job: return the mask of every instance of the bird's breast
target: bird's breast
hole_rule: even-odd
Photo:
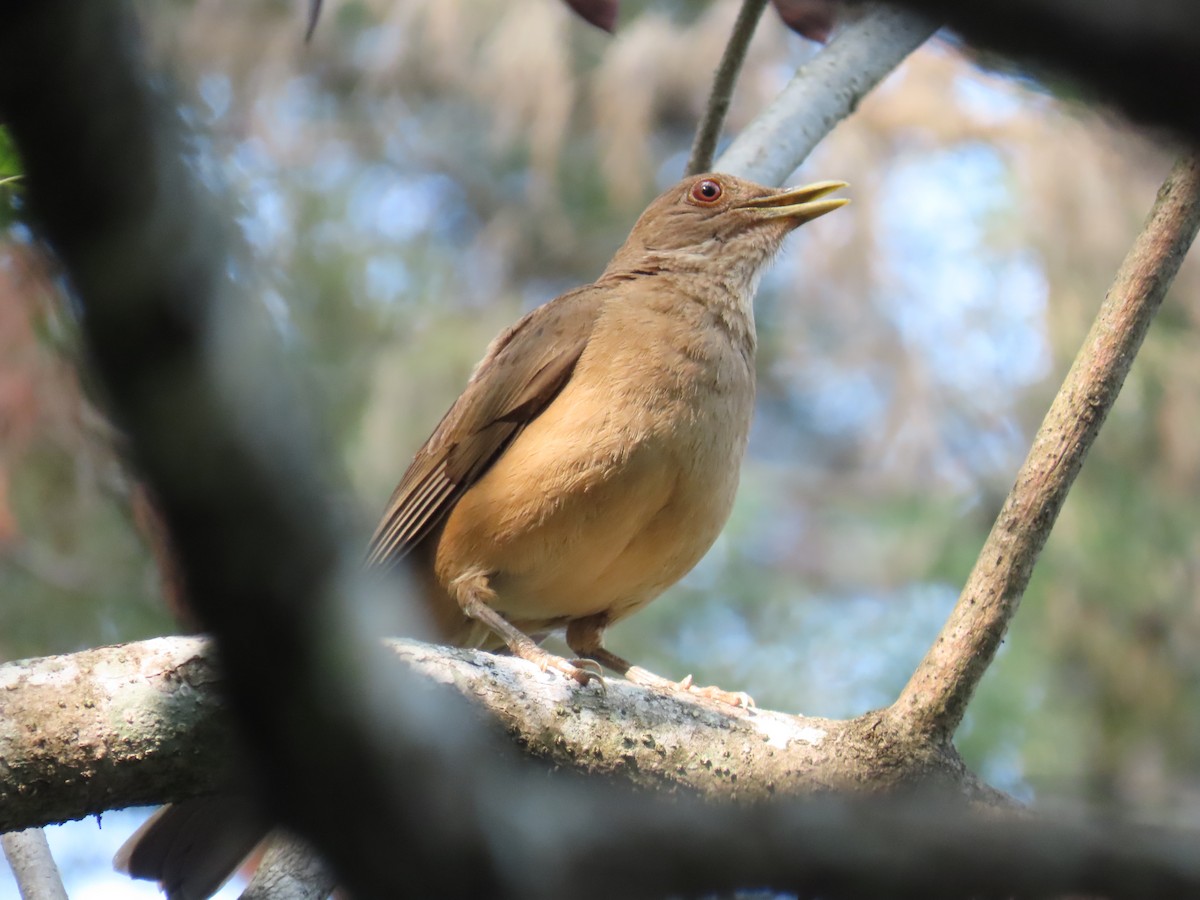
[[[465,493],[448,518],[437,550],[437,576],[444,585],[467,570],[486,570],[497,593],[496,606],[515,622],[532,631],[607,610],[614,620],[646,603],[689,571],[713,543],[731,510],[753,409],[753,346],[742,345],[701,308],[683,311],[629,308],[602,317],[570,381],[544,412],[528,425],[479,482]]]

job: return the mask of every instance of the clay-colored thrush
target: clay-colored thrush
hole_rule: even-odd
[[[651,203],[599,279],[533,310],[494,341],[465,389],[414,459],[394,494],[370,545],[369,562],[382,565],[412,556],[423,578],[427,603],[444,638],[470,647],[506,644],[513,654],[585,681],[596,676],[587,669],[549,654],[531,637],[564,627],[571,651],[644,685],[677,686],[627,662],[601,646],[604,628],[644,606],[689,571],[714,542],[731,509],[753,409],[755,336],[752,302],[761,272],[791,229],[848,202],[821,198],[845,184],[825,182],[790,190],[773,190],[723,174],[687,178]],[[730,700],[734,695],[678,684]]]
[[[584,682],[598,677],[589,663],[599,663],[640,684],[695,692],[737,704],[748,697],[661,678],[626,662],[601,646],[604,628],[641,608],[690,570],[714,542],[731,509],[753,410],[756,342],[752,302],[761,273],[790,230],[849,202],[825,196],[845,184],[826,181],[795,189],[771,189],[723,174],[706,174],[680,181],[652,202],[599,278],[532,311],[493,341],[466,388],[419,451],[395,492],[370,544],[368,563],[387,566],[408,558],[440,635],[458,645],[498,647]],[[205,813],[189,817],[183,804],[159,815],[122,848],[117,865],[136,877],[160,879],[172,896],[200,897],[215,889],[237,860],[191,859],[184,846],[203,846],[196,829],[220,828],[223,816],[212,797]],[[537,645],[538,637],[563,627],[577,662],[555,657]]]

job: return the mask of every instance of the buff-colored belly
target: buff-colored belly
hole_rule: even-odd
[[[697,412],[694,404],[656,404],[639,410],[623,404],[623,426],[615,429],[609,412],[613,397],[568,389],[530,426],[453,510],[440,537],[436,558],[437,578],[444,586],[465,572],[484,572],[497,596],[493,605],[525,631],[544,631],[574,619],[606,612],[613,622],[643,606],[688,572],[711,546],[727,518],[734,497],[750,413],[748,396],[714,397]],[[717,427],[712,418],[721,417],[725,427]]]
[[[467,626],[450,589],[456,579],[482,576],[495,595],[487,601],[526,633],[544,632],[573,620],[604,613],[610,622],[636,611],[688,572],[711,546],[727,519],[734,498],[753,406],[752,337],[739,344],[717,327],[707,307],[664,295],[660,308],[615,303],[602,318],[570,381],[456,504],[436,538],[434,614],[451,640],[475,644],[484,630]]]

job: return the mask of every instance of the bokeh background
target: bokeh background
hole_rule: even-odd
[[[759,405],[737,505],[727,530],[701,565],[657,603],[611,632],[610,647],[659,673],[750,692],[763,707],[843,717],[891,702],[947,615],[1038,424],[1173,158],[1169,140],[1136,131],[1051,76],[969,53],[945,36],[921,49],[835,130],[791,180],[847,179],[854,204],[799,231],[764,282],[759,299]],[[368,530],[414,451],[455,397],[492,335],[534,306],[597,275],[647,200],[679,176],[738,2],[625,1],[614,37],[589,27],[556,0],[354,0],[330,5],[310,45],[293,4],[204,0],[142,6],[151,51],[176,78],[196,169],[231,207],[242,245],[234,267],[273,324],[296,377],[326,425],[347,480],[335,506]],[[1200,267],[1186,263],[1051,537],[1020,612],[957,737],[966,759],[996,786],[1044,804],[1092,804],[1140,818],[1200,825],[1200,353]],[[57,275],[14,226],[0,247],[0,657],[12,660],[179,631],[164,593],[140,492],[121,460],[121,443],[80,365],[73,311]],[[793,34],[767,11],[735,94],[728,130],[737,132],[819,47]],[[74,896],[127,896],[127,885],[96,879],[134,819],[112,816],[53,832]],[[0,898],[16,893],[1,871]]]

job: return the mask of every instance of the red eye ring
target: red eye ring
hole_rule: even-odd
[[[708,204],[715,202],[722,196],[723,190],[719,182],[711,179],[702,179],[694,184],[690,192],[692,199],[699,203]]]

